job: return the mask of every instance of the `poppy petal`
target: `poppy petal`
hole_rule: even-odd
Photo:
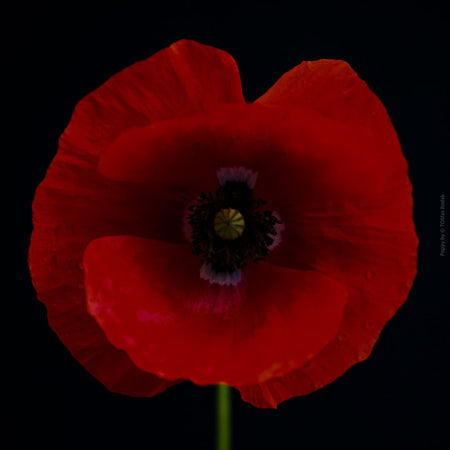
[[[107,178],[152,186],[156,184],[184,189],[197,195],[201,192],[215,191],[218,185],[216,170],[229,166],[241,166],[259,173],[255,188],[255,195],[265,199],[273,209],[281,212],[280,208],[301,205],[305,212],[319,208],[344,208],[349,202],[342,200],[348,198],[369,206],[377,205],[380,195],[386,192],[385,172],[394,179],[397,173],[404,174],[405,166],[389,168],[381,157],[369,131],[352,124],[341,124],[312,110],[286,107],[271,107],[255,104],[221,106],[209,114],[165,121],[145,127],[131,129],[121,135],[101,156],[99,169]]]
[[[396,141],[396,133],[381,101],[372,93],[367,85],[356,73],[347,62],[340,60],[329,60],[324,59],[315,61],[305,61],[284,74],[273,86],[255,102],[267,105],[280,105],[304,108],[316,111],[327,117],[343,122],[352,123],[356,125],[369,128],[375,131],[374,136],[380,139]],[[399,159],[401,155],[394,153],[390,156]]]
[[[188,200],[183,197],[185,193],[155,186],[151,190],[127,183],[118,183],[104,178],[98,171],[98,159],[100,154],[117,136],[130,127],[147,125],[155,121],[207,111],[221,103],[243,102],[238,70],[233,59],[224,51],[183,39],[146,60],[137,63],[110,78],[107,82],[79,102],[68,126],[60,139],[58,151],[36,193],[33,205],[33,229],[29,254],[29,264],[34,286],[41,301],[46,304],[49,323],[60,339],[85,368],[112,391],[135,396],[153,395],[174,384],[140,370],[129,360],[128,356],[111,345],[96,322],[86,311],[83,270],[80,266],[85,248],[92,239],[110,234],[130,234],[179,242],[184,240],[180,223]],[[158,210],[158,220],[154,219]]]
[[[384,167],[379,167],[373,172],[384,183],[384,189],[374,190],[373,203],[363,202],[352,195],[342,198],[340,203],[317,202],[313,209],[300,204],[282,211],[289,225],[283,234],[283,244],[270,261],[288,267],[317,269],[348,287],[349,299],[337,337],[306,365],[283,377],[274,378],[264,383],[239,389],[243,398],[258,407],[272,407],[289,398],[310,393],[331,382],[342,374],[352,365],[367,358],[384,326],[406,299],[416,274],[418,242],[412,218],[412,198],[406,163],[390,120],[382,104],[346,63],[339,61],[315,61],[301,64],[283,76],[258,102],[269,105],[287,105],[313,109],[343,124],[352,124],[371,133],[373,145],[370,149],[384,162]],[[350,166],[355,171],[360,167]]]
[[[238,68],[233,58],[224,51],[189,40],[180,40],[145,60],[136,63],[116,74],[98,88],[81,100],[76,107],[70,123],[62,136],[86,153],[96,155],[100,153],[123,132],[131,127],[145,126],[160,121],[203,113],[215,109],[219,104],[244,103]]]
[[[199,277],[200,262],[191,254],[189,246],[127,236],[98,238],[89,244],[84,256],[88,310],[97,320],[112,344],[126,351],[135,364],[142,369],[168,379],[187,378],[198,384],[209,384],[223,382],[236,386],[262,381],[288,372],[302,365],[320,351],[336,335],[347,296],[345,289],[334,281],[316,272],[308,272],[282,268],[263,263],[246,268],[245,281],[235,286],[212,285]],[[227,313],[221,307],[218,315],[214,310],[222,294],[230,303]],[[198,312],[196,305],[209,302],[212,306],[209,311]]]

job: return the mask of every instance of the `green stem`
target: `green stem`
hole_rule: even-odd
[[[216,450],[231,450],[231,428],[232,430],[231,421],[231,388],[224,384],[218,384],[216,394]]]

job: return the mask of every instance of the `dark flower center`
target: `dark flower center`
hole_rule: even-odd
[[[270,254],[269,247],[274,243],[274,239],[277,234],[276,225],[282,223],[271,211],[263,209],[266,204],[265,200],[253,198],[253,191],[246,182],[228,181],[217,189],[215,196],[211,193],[206,194],[202,192],[195,203],[188,207],[189,214],[185,217],[192,230],[192,254],[201,256],[202,262],[208,264],[215,273],[230,273],[235,272],[245,267],[250,260],[256,262],[262,260]]]

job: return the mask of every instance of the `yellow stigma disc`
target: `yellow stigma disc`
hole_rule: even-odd
[[[244,230],[245,226],[245,222],[243,217],[241,213],[237,210],[230,208],[219,210],[219,212],[216,215],[214,221],[214,230],[218,236],[225,240],[232,240],[236,239],[241,236]]]

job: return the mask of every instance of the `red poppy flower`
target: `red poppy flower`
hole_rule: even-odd
[[[383,327],[407,297],[416,273],[417,240],[412,219],[411,185],[398,139],[383,105],[346,62],[333,60],[306,61],[282,76],[278,82],[253,104],[244,102],[238,70],[231,56],[220,50],[184,39],[120,72],[80,102],[59,142],[58,152],[37,191],[33,205],[34,223],[29,259],[32,278],[40,300],[47,305],[49,323],[76,359],[111,391],[134,396],[151,396],[186,378],[201,385],[223,382],[239,389],[243,399],[259,407],[274,407],[284,400],[313,391],[333,381],[354,364],[367,358]]]

